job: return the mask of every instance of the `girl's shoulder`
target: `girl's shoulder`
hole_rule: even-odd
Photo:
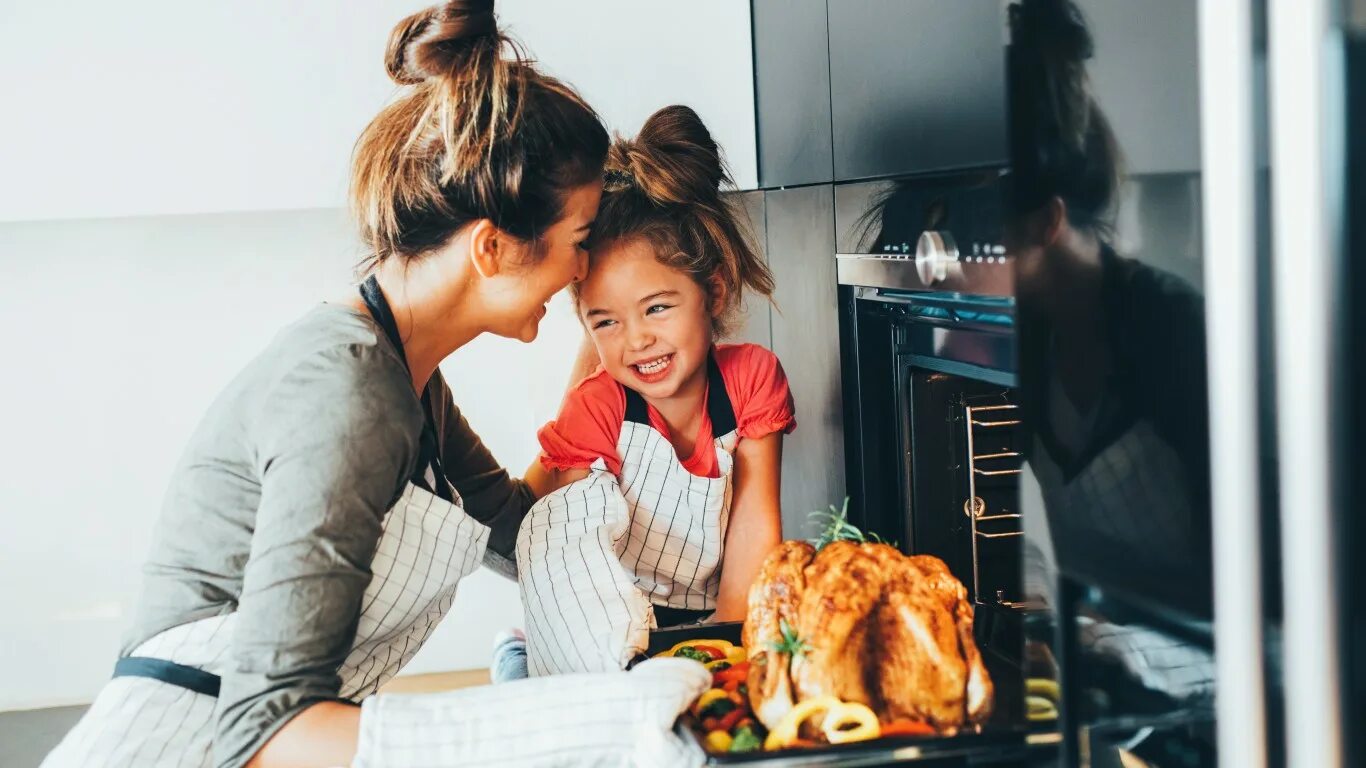
[[[740,437],[760,437],[779,431],[787,433],[795,429],[795,407],[786,375],[778,358],[773,352],[757,344],[717,344],[715,351],[715,358],[736,416]]]
[[[732,374],[749,375],[756,373],[768,373],[782,368],[776,355],[765,347],[752,343],[736,343],[732,344],[716,344],[714,355],[724,378]]]
[[[542,449],[542,463],[549,469],[583,468],[590,466],[598,458],[603,458],[615,472],[619,463],[616,453],[616,443],[620,434],[626,406],[624,389],[601,367],[573,386],[565,396],[557,416],[539,431],[538,436]]]

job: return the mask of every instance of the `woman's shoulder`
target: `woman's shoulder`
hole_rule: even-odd
[[[228,386],[220,403],[236,411],[248,424],[268,431],[286,413],[306,414],[319,421],[359,424],[391,419],[406,432],[420,432],[423,414],[403,361],[369,318],[342,306],[326,304],[317,306],[280,331]]]

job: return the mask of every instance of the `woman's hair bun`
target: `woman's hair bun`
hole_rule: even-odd
[[[1094,55],[1094,43],[1081,10],[1070,0],[1022,0],[1016,12],[1016,42],[1033,46],[1062,61],[1077,63],[1086,61]]]
[[[429,78],[447,75],[465,63],[475,49],[502,40],[494,16],[494,0],[453,0],[409,16],[397,25],[391,34],[386,52],[386,70],[395,82],[406,85],[419,83]]]
[[[687,106],[673,105],[661,109],[649,117],[635,140],[617,140],[610,149],[606,167],[610,189],[623,183],[635,186],[648,198],[658,205],[711,203],[718,198],[720,186],[730,178],[721,158],[719,147],[696,112]]]

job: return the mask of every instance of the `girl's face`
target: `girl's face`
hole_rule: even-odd
[[[543,254],[525,267],[517,265],[533,259],[524,247],[508,254],[511,266],[507,279],[499,283],[499,290],[493,291],[498,323],[489,329],[498,335],[529,342],[537,338],[540,320],[545,317],[547,304],[555,294],[570,284],[583,278],[587,271],[587,254],[586,243],[598,206],[602,190],[601,182],[594,182],[568,192],[562,218],[547,229],[542,238]]]
[[[579,288],[579,312],[594,341],[604,368],[614,379],[654,401],[670,398],[700,381],[705,375],[705,365],[713,340],[713,312],[709,296],[689,275],[658,262],[652,245],[641,237],[602,244],[593,250],[591,271]]]

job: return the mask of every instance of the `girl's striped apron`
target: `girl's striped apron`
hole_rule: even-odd
[[[385,517],[351,650],[339,669],[341,698],[357,701],[374,693],[414,656],[452,604],[458,583],[485,560],[489,528],[464,512],[459,494],[446,482],[435,447],[430,408],[424,395],[428,413],[423,452],[414,479],[437,491],[435,495],[412,481]],[[103,688],[90,709],[42,764],[44,768],[92,768],[98,766],[210,766],[219,679],[230,671],[234,613],[194,621],[165,631],[144,642],[116,665],[115,677]],[[372,314],[401,353],[403,349],[387,305],[372,278],[361,289]]]
[[[646,647],[650,628],[704,619],[716,606],[724,541],[729,515],[733,453],[737,442],[736,417],[714,358],[708,364],[707,410],[712,424],[719,477],[696,477],[681,464],[668,437],[650,427],[647,405],[639,394],[626,388],[626,412],[617,446],[622,462],[620,475],[613,475],[601,457],[592,465],[588,476],[541,499],[522,522],[517,545],[519,581],[527,622],[528,671],[532,676],[573,672],[619,670]]]

